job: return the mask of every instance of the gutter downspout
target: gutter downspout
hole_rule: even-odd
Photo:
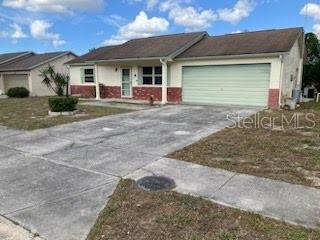
[[[168,69],[167,64],[168,60],[166,59],[160,59],[160,61],[162,64],[162,103],[163,105],[167,103],[167,93],[168,77]]]

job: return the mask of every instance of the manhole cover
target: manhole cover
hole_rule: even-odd
[[[160,176],[148,176],[142,178],[137,181],[138,186],[143,189],[147,191],[155,191],[153,192],[162,191],[167,191],[172,189],[175,188],[176,184],[175,184],[174,180],[171,179],[166,177]]]

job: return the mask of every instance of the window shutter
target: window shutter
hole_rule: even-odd
[[[84,72],[84,68],[80,68],[81,84],[82,83],[86,82],[85,81],[85,80],[84,77],[85,79]]]
[[[170,65],[167,65],[167,86],[170,86],[171,76],[171,69]]]
[[[138,85],[143,85],[143,71],[142,67],[139,67],[138,70]]]

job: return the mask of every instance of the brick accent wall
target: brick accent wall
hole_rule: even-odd
[[[103,90],[101,92],[101,97],[104,98],[121,98],[121,87],[119,86],[103,86]]]
[[[162,101],[162,87],[132,87],[132,98],[135,100],[142,100],[149,101],[150,96],[154,96],[153,97],[155,101]],[[91,97],[91,98],[95,97],[95,86],[73,85],[69,88],[71,89],[71,94],[76,95],[80,95],[83,97]],[[121,98],[121,86],[107,86],[101,85],[100,90],[101,98]],[[180,104],[182,100],[182,89],[175,87],[168,87],[168,92],[167,96],[168,98],[168,102]]]
[[[74,85],[73,86],[72,84],[70,88],[71,90],[71,94],[75,95],[79,95],[83,97],[86,97],[91,98],[95,97],[95,86]],[[101,98],[121,98],[121,87],[115,86],[108,86],[100,85],[100,92]]]
[[[95,86],[90,86],[76,85],[72,85],[70,86],[71,94],[74,95],[79,95],[83,97],[87,97],[90,98],[95,97]]]
[[[280,90],[278,89],[269,89],[268,106],[271,109],[275,109],[279,108],[279,104]]]
[[[177,87],[170,87],[169,86],[167,95],[168,101],[168,102],[180,104],[179,103],[183,102],[182,101],[182,89]]]
[[[132,95],[133,99],[138,100],[144,100],[148,101],[150,98],[151,95],[155,101],[161,101],[162,99],[162,88],[160,87],[133,87],[132,90]]]

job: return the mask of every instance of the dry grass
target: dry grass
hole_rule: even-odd
[[[103,107],[89,106],[78,105],[78,109],[80,110],[79,114],[74,116],[62,116],[54,117],[48,116],[48,97],[31,97],[30,98],[18,99],[0,99],[0,124],[8,127],[26,130],[31,130],[50,127],[58,125],[72,122],[76,122],[99,117],[126,112],[128,112],[128,110],[107,107]]]
[[[257,128],[252,123],[250,128],[229,128],[208,137],[196,143],[169,155],[169,157],[227,170],[259,176],[299,184],[316,187],[320,187],[320,104],[309,103],[303,105],[296,111],[281,110],[277,111],[268,111],[260,113],[262,117],[272,117],[275,121],[275,128],[271,129]],[[283,129],[279,128],[282,114],[289,120],[295,113],[300,119],[299,129],[297,129],[291,124],[287,124]],[[316,126],[310,130],[308,127],[312,126],[311,122],[305,119],[305,116],[310,113],[315,114],[308,117],[316,121]]]
[[[108,239],[117,240],[129,239],[136,240],[165,240],[169,239],[174,240],[186,239],[193,240],[227,240],[236,239],[251,240],[255,239],[264,240],[320,240],[320,232],[286,224],[281,222],[238,210],[225,207],[219,205],[203,199],[171,192],[150,193],[139,189],[133,181],[129,180],[123,180],[118,186],[107,206],[101,213],[90,233],[87,240],[104,240]]]

